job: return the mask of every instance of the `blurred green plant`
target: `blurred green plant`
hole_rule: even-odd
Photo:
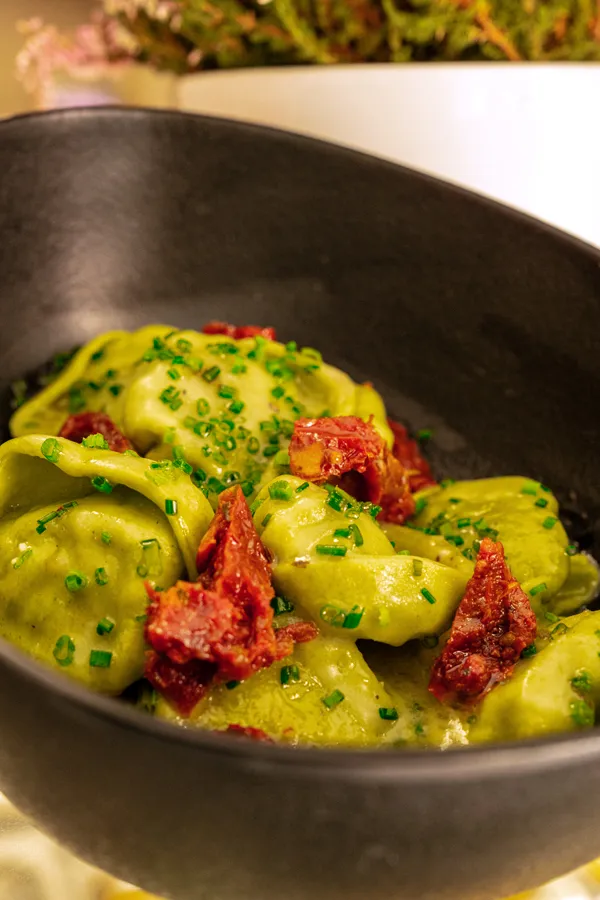
[[[18,62],[24,79],[36,80],[54,68],[81,68],[98,66],[100,46],[105,65],[121,65],[132,60],[180,74],[212,69],[259,66],[375,62],[521,60],[546,61],[600,61],[600,0],[105,0],[91,25],[83,26],[73,38],[67,38],[40,22],[29,23],[29,41]]]

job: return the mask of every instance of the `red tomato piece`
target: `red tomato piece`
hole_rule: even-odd
[[[146,639],[161,661],[161,666],[152,655],[146,669],[146,677],[161,691],[166,684],[165,694],[184,715],[188,713],[187,695],[183,691],[183,705],[179,702],[181,677],[185,680],[187,670],[196,687],[189,690],[200,699],[211,681],[244,680],[258,670],[289,654],[294,642],[312,639],[317,633],[315,626],[290,626],[278,636],[273,627],[271,568],[265,549],[254,527],[253,520],[241,488],[237,485],[220,494],[218,510],[198,550],[197,563],[200,574],[197,583],[180,582],[166,591],[158,592],[147,586],[150,601],[146,626]],[[165,672],[171,665],[175,668],[173,690]],[[195,670],[198,663],[212,667]]]
[[[428,689],[442,702],[460,701],[465,702],[478,702],[494,685],[510,677],[522,651],[534,641],[536,634],[536,618],[527,596],[512,575],[506,563],[502,544],[486,537],[481,543],[474,571],[454,618],[449,639],[433,667]]]
[[[106,414],[98,412],[84,412],[70,416],[64,423],[58,436],[81,444],[83,439],[99,432],[109,444],[109,449],[118,452],[134,449],[132,444],[120,431]]]
[[[318,630],[314,623],[308,622],[299,622],[279,628],[275,633],[278,651],[278,659],[282,659],[291,654],[295,643],[303,643],[312,640],[318,636]]]
[[[416,492],[426,487],[436,486],[436,482],[432,474],[429,464],[421,455],[418,443],[409,437],[407,430],[404,426],[388,418],[388,423],[394,435],[394,443],[392,451],[393,456],[398,459],[406,470],[411,492]]]
[[[236,724],[231,724],[226,728],[226,733],[234,734],[240,737],[244,737],[261,742],[274,743],[272,739],[261,729],[252,727],[246,727]]]
[[[414,511],[414,502],[410,492],[407,475],[401,462],[390,453],[384,440],[372,425],[355,416],[342,416],[317,419],[298,419],[295,423],[289,450],[290,456],[290,469],[293,475],[317,483],[334,482],[360,501],[367,501],[382,507],[381,519],[402,524]]]
[[[184,716],[189,716],[196,705],[207,692],[216,672],[216,665],[197,660],[179,665],[168,658],[152,650],[147,653],[145,671],[145,676],[155,689],[165,696],[168,701]]]
[[[215,321],[211,321],[204,326],[202,330],[204,334],[213,335],[223,335],[235,339],[260,336],[268,340],[276,341],[276,332],[274,328],[269,326],[265,327],[251,325],[241,326],[236,326],[225,322]]]

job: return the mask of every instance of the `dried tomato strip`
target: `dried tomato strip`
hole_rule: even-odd
[[[414,502],[410,492],[407,474],[401,462],[390,453],[384,440],[372,425],[355,416],[343,416],[317,419],[298,419],[295,423],[289,450],[290,456],[290,469],[292,474],[318,484],[329,482],[337,483],[358,500],[367,501],[382,507],[381,519],[402,524],[414,511]]]
[[[168,590],[157,592],[147,587],[150,601],[146,626],[146,638],[154,653],[149,657],[145,675],[158,689],[162,690],[183,714],[189,714],[191,698],[201,698],[213,681],[242,680],[290,653],[295,642],[313,639],[318,632],[314,626],[304,623],[275,631],[273,627],[271,568],[265,549],[256,531],[246,500],[240,487],[236,486],[220,494],[218,510],[198,550],[197,563],[200,574],[197,583],[179,582]],[[189,671],[189,694],[182,686]],[[171,666],[174,670],[172,678],[168,673]]]
[[[502,544],[486,537],[481,543],[473,575],[467,584],[465,593],[454,618],[449,639],[433,667],[428,689],[441,701],[477,702],[495,685],[510,677],[523,649],[534,641],[536,634],[536,619],[527,596],[512,575],[506,563]]]
[[[276,332],[274,328],[269,326],[264,327],[252,325],[236,326],[225,322],[217,321],[212,321],[203,326],[202,333],[210,335],[223,335],[235,339],[240,339],[259,336],[272,341],[276,341]]]
[[[101,434],[107,442],[110,450],[121,452],[134,449],[131,443],[116,426],[106,414],[98,412],[84,412],[69,416],[62,427],[58,436],[81,444],[83,439],[95,434]]]
[[[422,457],[418,443],[408,435],[407,428],[391,419],[387,419],[394,436],[394,442],[392,450],[392,454],[402,465],[406,469],[410,490],[414,493],[427,487],[435,486],[436,482],[432,474],[429,463]]]

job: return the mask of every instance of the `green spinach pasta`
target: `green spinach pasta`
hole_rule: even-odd
[[[189,727],[226,731],[257,740],[344,746],[439,747],[539,736],[593,726],[600,692],[600,613],[593,610],[599,582],[596,562],[567,538],[552,490],[533,479],[516,475],[468,481],[436,480],[415,439],[389,418],[378,391],[324,362],[318,350],[277,342],[273,329],[212,323],[201,332],[156,326],[101,335],[69,357],[38,391],[18,391],[9,439],[0,449],[0,635],[40,662],[94,690],[132,702],[150,714]]]

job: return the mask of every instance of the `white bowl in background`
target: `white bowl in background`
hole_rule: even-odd
[[[304,133],[359,149],[440,176],[507,203],[600,246],[600,117],[597,110],[600,93],[600,64],[430,64],[382,64],[250,69],[201,73],[181,79],[177,88],[179,109],[255,122]]]

